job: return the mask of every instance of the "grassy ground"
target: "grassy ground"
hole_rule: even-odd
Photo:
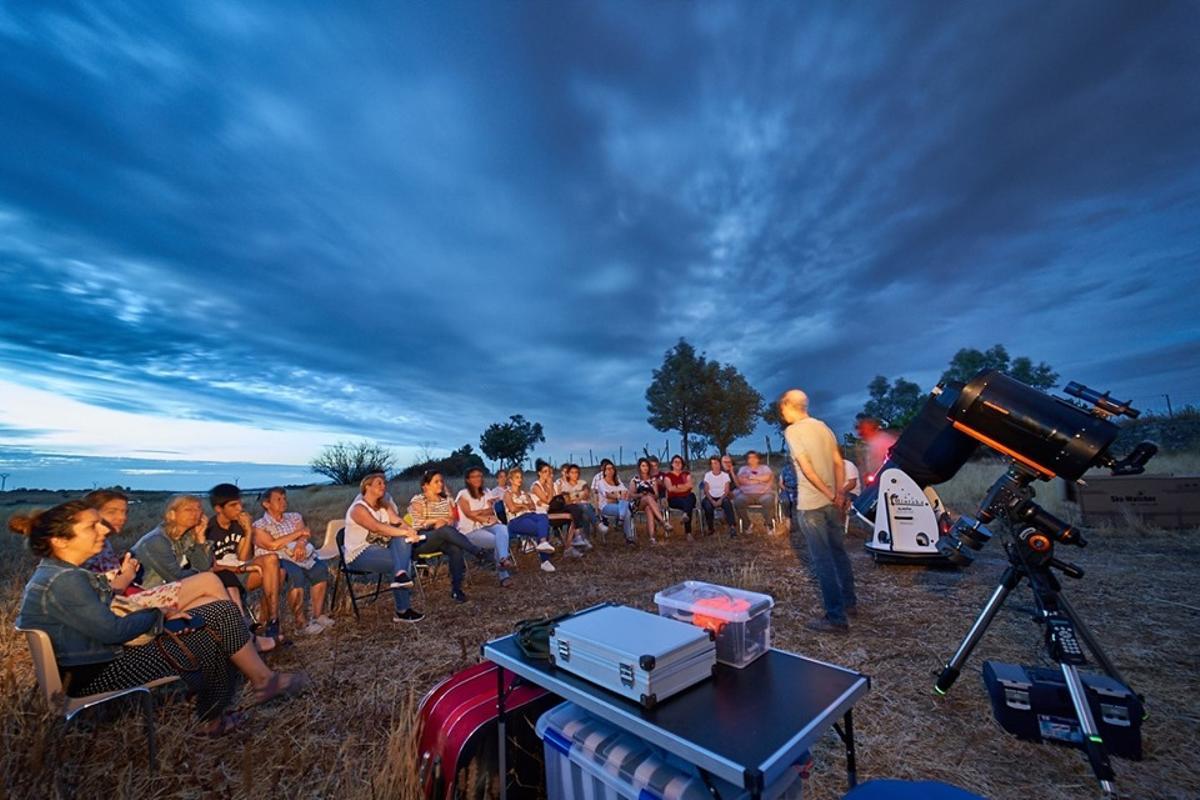
[[[819,637],[806,632],[802,622],[820,613],[818,591],[785,539],[760,535],[735,543],[718,537],[630,551],[614,540],[578,562],[559,561],[559,572],[546,576],[525,556],[513,590],[500,590],[491,575],[476,572],[468,577],[469,604],[451,603],[444,577],[416,602],[430,615],[421,625],[395,628],[386,601],[370,606],[359,623],[341,606],[334,629],[271,657],[279,669],[306,669],[318,688],[306,698],[257,710],[246,735],[212,742],[189,736],[192,720],[187,702],[169,694],[159,705],[160,772],[146,772],[142,731],[132,715],[61,729],[46,715],[36,695],[25,643],[11,631],[21,589],[34,563],[17,536],[0,536],[0,798],[72,797],[141,798],[247,797],[256,792],[278,797],[403,798],[413,796],[415,702],[438,679],[477,660],[479,643],[510,631],[514,620],[612,600],[652,610],[654,591],[689,577],[767,592],[777,599],[773,619],[775,646],[862,671],[872,677],[872,690],[856,708],[861,777],[940,778],[996,799],[1086,798],[1098,795],[1081,752],[1017,742],[995,725],[977,673],[984,658],[1030,663],[1042,662],[1039,631],[1028,619],[1029,594],[1015,595],[977,651],[962,679],[946,699],[932,695],[930,673],[951,654],[1005,566],[999,542],[990,545],[971,568],[961,572],[875,566],[861,549],[861,533],[850,542],[864,612],[848,637]],[[1150,530],[1134,525],[1094,531],[1089,548],[1062,554],[1087,569],[1087,578],[1066,588],[1133,686],[1146,694],[1150,716],[1144,727],[1146,758],[1141,762],[1116,761],[1120,786],[1131,798],[1194,798],[1200,795],[1200,684],[1196,679],[1196,653],[1200,651],[1197,533]],[[330,486],[291,491],[291,502],[317,531],[342,514],[354,491]],[[816,767],[806,796],[822,800],[840,796],[844,779],[840,747],[831,733],[815,751]],[[998,465],[970,464],[941,493],[952,508],[969,510],[1000,471]],[[152,527],[167,495],[144,492],[132,508],[129,531]],[[58,502],[60,495],[21,496],[0,494],[0,522],[21,508]],[[1152,463],[1159,472],[1195,473],[1198,459],[1159,459]],[[1073,513],[1048,486],[1041,494],[1046,506],[1067,517]],[[409,484],[392,488],[401,501],[415,491]]]

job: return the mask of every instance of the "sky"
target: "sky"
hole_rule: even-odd
[[[813,414],[847,431],[875,374],[933,385],[957,349],[999,344],[1150,410],[1200,401],[1200,45],[1200,5],[1189,2],[836,3],[598,2],[252,4],[209,2],[0,4],[0,277],[6,289],[0,320],[0,469],[13,486],[200,488],[220,480],[305,482],[304,464],[326,443],[362,437],[394,447],[402,462],[472,443],[487,425],[516,413],[544,424],[547,442],[536,451],[558,459],[679,442],[647,425],[644,393],[653,369],[679,338],[740,369],[766,398],[795,385],[811,394]],[[762,445],[766,425],[734,449]]]

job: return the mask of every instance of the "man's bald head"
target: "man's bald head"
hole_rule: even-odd
[[[807,394],[799,389],[792,389],[787,391],[780,397],[779,402],[780,415],[785,422],[790,424],[807,416],[809,403]]]

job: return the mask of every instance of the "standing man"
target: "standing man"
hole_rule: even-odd
[[[780,415],[787,425],[784,435],[797,475],[797,501],[791,537],[793,548],[799,552],[801,536],[806,541],[812,570],[820,586],[825,616],[806,624],[811,631],[845,633],[849,627],[847,617],[856,614],[857,605],[852,568],[844,546],[844,532],[838,516],[845,500],[845,474],[842,456],[833,432],[821,421],[808,415],[808,396],[800,389],[791,389],[779,399]]]
[[[890,450],[897,440],[896,435],[881,428],[880,420],[861,413],[856,419],[856,426],[858,435],[863,443],[863,470],[869,479],[874,477],[887,458]]]

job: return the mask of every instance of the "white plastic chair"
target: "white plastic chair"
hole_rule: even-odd
[[[328,522],[326,528],[325,537],[321,546],[316,551],[317,556],[328,564],[336,566],[340,566],[340,558],[339,551],[336,540],[336,535],[338,531],[344,524],[344,519],[338,518]]]
[[[64,691],[51,639],[43,630],[17,627],[17,631],[25,635],[33,663],[36,678],[43,697],[51,710],[64,716],[64,722],[68,723],[82,711],[130,695],[139,695],[145,724],[150,768],[154,770],[157,765],[157,753],[155,733],[153,688],[179,680],[178,676],[164,677],[139,686],[81,697],[68,697]]]

